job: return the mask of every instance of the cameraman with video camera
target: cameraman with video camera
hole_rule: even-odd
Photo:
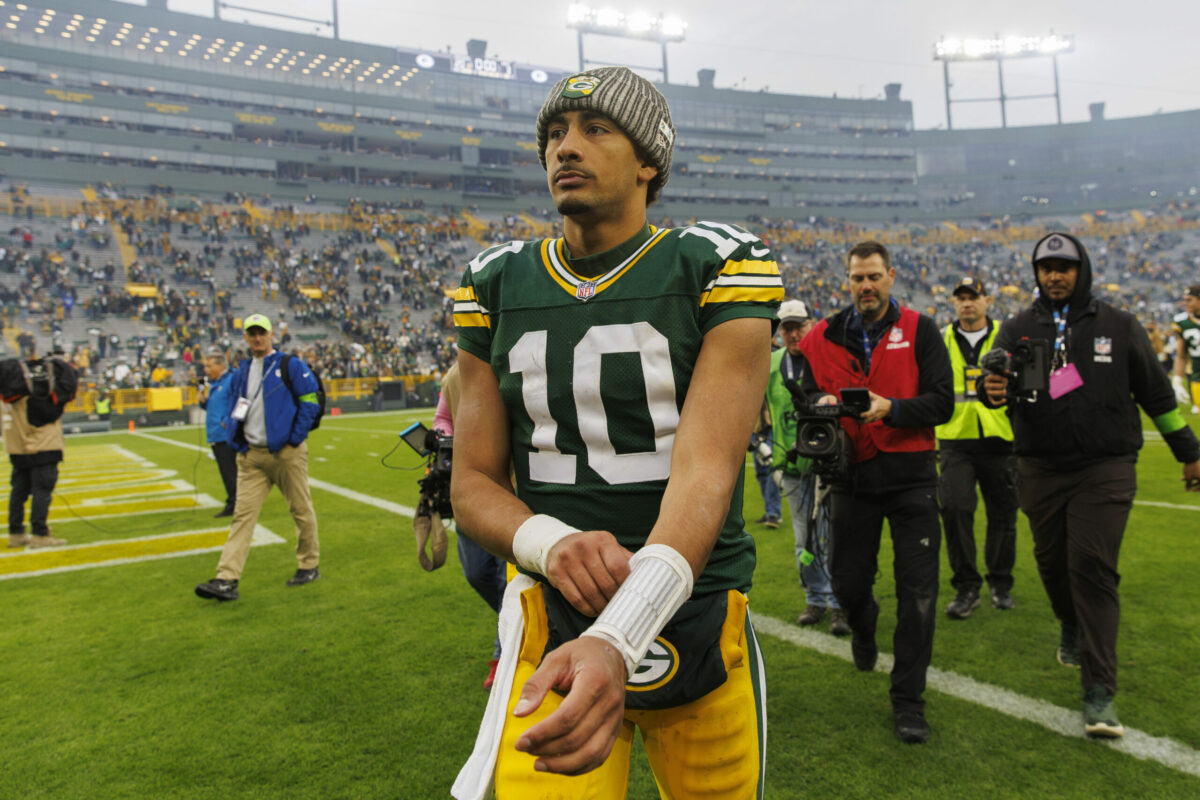
[[[57,348],[48,359],[10,359],[0,362],[0,391],[10,408],[9,422],[4,431],[4,446],[11,463],[11,490],[9,502],[9,548],[29,546],[33,548],[67,545],[66,539],[52,536],[47,521],[51,497],[57,481],[59,464],[63,459],[64,437],[61,419],[65,405],[75,397],[78,379],[74,367],[61,358],[62,350]],[[25,532],[24,517],[25,501],[31,497],[30,524],[32,536]]]
[[[1018,499],[1032,530],[1039,573],[1062,631],[1056,659],[1065,666],[1081,669],[1085,730],[1089,735],[1110,738],[1124,735],[1112,702],[1117,688],[1116,643],[1119,615],[1117,563],[1120,545],[1136,489],[1136,458],[1143,441],[1138,405],[1146,412],[1182,467],[1187,491],[1200,491],[1200,445],[1179,412],[1170,382],[1158,362],[1147,334],[1134,316],[1092,296],[1092,271],[1087,252],[1077,238],[1065,233],[1050,233],[1035,245],[1032,261],[1039,294],[1031,307],[1004,322],[995,342],[997,350],[983,357],[985,406],[1008,406],[1018,461]]]
[[[839,422],[854,447],[846,477],[832,488],[833,536],[831,567],[834,591],[853,631],[851,646],[856,668],[873,671],[878,655],[875,634],[879,605],[872,593],[884,518],[889,522],[893,545],[897,611],[890,693],[896,734],[905,743],[927,742],[931,732],[924,715],[925,674],[931,659],[937,595],[940,537],[934,427],[950,418],[954,407],[953,380],[949,358],[935,321],[899,304],[889,296],[896,275],[886,246],[870,240],[856,245],[849,251],[847,280],[854,304],[818,324],[800,345],[811,368],[800,385],[805,397],[819,405],[831,405],[866,390],[870,402],[856,418],[842,417]]]
[[[808,367],[799,345],[814,325],[805,304],[796,298],[782,302],[777,315],[780,321],[780,334],[784,347],[772,353],[766,400],[775,436],[772,452],[771,467],[789,504],[794,532],[797,567],[805,593],[806,607],[796,621],[801,627],[819,624],[828,612],[832,611],[830,632],[838,636],[848,636],[852,631],[832,589],[828,560],[831,528],[828,497],[813,460],[800,453],[796,445],[802,410],[797,404],[792,387],[798,388]]]

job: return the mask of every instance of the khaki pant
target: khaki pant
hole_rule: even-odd
[[[230,534],[224,546],[217,570],[217,578],[225,580],[240,580],[260,512],[272,485],[278,485],[286,500],[295,524],[298,540],[296,550],[299,569],[317,568],[319,561],[319,545],[317,525],[308,484],[306,442],[297,447],[286,446],[273,455],[264,447],[251,446],[250,451],[237,454],[237,496]]]

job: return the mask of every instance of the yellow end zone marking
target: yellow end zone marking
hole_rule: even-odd
[[[170,511],[182,511],[222,507],[222,503],[209,495],[202,493],[198,495],[170,496],[130,500],[119,498],[111,502],[106,502],[101,498],[82,499],[67,506],[56,497],[52,502],[48,517],[49,521],[66,522],[117,516],[132,516]]]
[[[0,580],[4,580],[65,572],[219,551],[228,536],[228,528],[218,528],[141,537],[116,541],[95,542],[41,550],[26,549],[11,553],[0,553]],[[285,539],[257,524],[252,539],[252,546],[284,543]]]

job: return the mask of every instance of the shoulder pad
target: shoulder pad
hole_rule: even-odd
[[[738,226],[718,222],[700,221],[694,225],[676,230],[681,243],[688,239],[692,239],[697,242],[707,242],[719,258],[726,259],[743,246],[749,245],[749,253],[751,257],[759,258],[770,254],[770,249],[764,245],[757,236]]]
[[[521,252],[527,242],[514,240],[504,244],[491,247],[481,252],[472,259],[468,264],[472,274],[476,274],[498,259],[509,253],[516,254]]]

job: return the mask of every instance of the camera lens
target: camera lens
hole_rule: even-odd
[[[823,422],[819,423],[811,423],[804,425],[798,433],[798,440],[802,442],[804,451],[810,454],[817,455],[825,454],[831,450],[834,443],[835,431],[832,425]]]

